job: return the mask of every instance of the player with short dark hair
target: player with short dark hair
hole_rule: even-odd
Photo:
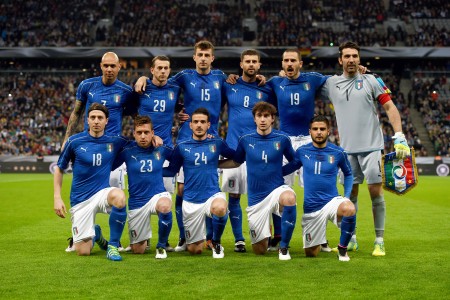
[[[187,249],[192,254],[198,254],[202,253],[203,245],[205,238],[204,231],[206,217],[212,218],[212,232],[213,258],[224,258],[224,250],[221,244],[221,239],[228,217],[228,206],[225,198],[225,194],[220,191],[218,174],[217,169],[218,165],[219,155],[226,157],[231,157],[235,154],[221,138],[207,138],[207,132],[210,126],[210,116],[207,108],[198,108],[192,113],[190,127],[192,131],[192,135],[190,139],[179,142],[175,147],[169,167],[165,168],[165,175],[174,175],[183,166],[185,174],[185,187],[182,207],[183,225],[184,225]]]
[[[54,209],[56,214],[65,219],[66,208],[61,196],[61,191],[63,180],[63,172],[72,161],[73,177],[70,197],[73,240],[77,255],[90,255],[94,240],[102,249],[107,250],[107,258],[114,261],[122,260],[118,250],[120,240],[126,220],[126,201],[125,194],[121,189],[109,186],[109,175],[118,151],[128,142],[124,138],[105,134],[105,128],[108,122],[109,111],[103,104],[93,103],[88,110],[88,129],[69,138],[58,160],[54,175]],[[95,225],[95,217],[98,212],[109,214],[110,238],[109,243],[103,238],[100,226]]]
[[[159,228],[159,232],[158,242],[156,246],[156,259],[163,259],[167,258],[166,247],[172,226],[171,196],[165,189],[163,181],[163,165],[166,159],[170,157],[173,149],[163,146],[154,148],[152,145],[152,141],[154,133],[152,120],[147,116],[141,116],[139,115],[134,118],[134,129],[133,133],[135,140],[125,147],[119,154],[115,164],[120,165],[125,162],[127,169],[128,176],[129,196],[128,205],[129,209],[128,214],[128,223],[131,252],[140,254],[144,253],[148,245],[147,242],[152,236],[150,216],[157,214],[159,219],[158,224]]]
[[[338,257],[340,261],[349,261],[350,259],[347,254],[347,247],[355,228],[356,222],[356,211],[353,203],[349,200],[353,179],[351,168],[346,154],[342,148],[327,142],[330,131],[330,122],[325,116],[319,115],[311,119],[309,132],[312,139],[312,143],[299,147],[296,152],[294,161],[283,167],[283,174],[288,174],[303,166],[305,175],[304,182],[304,214],[302,218],[303,236],[303,243],[306,256],[313,257],[317,256],[320,250],[321,244],[326,243],[326,229],[328,220],[332,222],[337,226],[340,222],[341,233],[340,242],[338,248]],[[344,175],[344,197],[340,196],[336,187],[338,170],[341,169]]]
[[[372,203],[372,208],[376,238],[374,244],[373,256],[385,256],[384,237],[386,206],[382,190],[381,163],[381,155],[384,148],[384,141],[377,110],[377,102],[383,107],[394,130],[394,146],[398,160],[402,159],[411,153],[402,130],[401,117],[390,96],[390,91],[379,76],[371,74],[361,74],[358,70],[360,63],[360,47],[354,42],[345,42],[339,46],[339,56],[338,60],[343,69],[343,74],[330,77],[323,86],[322,91],[323,96],[331,101],[335,110],[340,139],[340,145],[347,153],[352,168],[354,179],[350,200],[354,203],[357,210],[359,186],[366,179]],[[348,247],[349,251],[358,249],[358,245],[354,234]]]

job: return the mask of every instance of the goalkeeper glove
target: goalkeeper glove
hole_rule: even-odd
[[[404,159],[405,157],[410,155],[410,149],[405,138],[405,135],[401,132],[396,132],[394,136],[392,137],[394,140],[394,147],[396,154],[397,159]]]

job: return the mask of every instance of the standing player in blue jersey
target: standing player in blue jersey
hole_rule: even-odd
[[[299,50],[295,48],[285,50],[282,57],[282,69],[284,73],[285,77],[276,76],[271,78],[267,83],[274,91],[276,95],[276,104],[278,111],[280,122],[280,130],[288,134],[291,140],[294,150],[303,145],[311,143],[311,138],[309,134],[309,121],[314,115],[315,102],[316,94],[320,89],[328,77],[319,73],[311,72],[300,72],[303,64]],[[280,227],[279,222],[274,216],[274,236],[270,242],[270,250],[275,250],[277,245],[280,240]],[[292,187],[294,184],[294,173],[285,177],[285,183]],[[299,185],[303,187],[303,173],[300,168],[299,179]],[[322,246],[325,251],[331,251],[327,244]],[[284,164],[288,163],[285,157]]]
[[[151,117],[154,128],[154,133],[162,139],[165,146],[173,148],[172,133],[173,119],[180,93],[180,88],[174,81],[168,82],[168,78],[171,70],[170,65],[170,59],[166,56],[157,56],[152,59],[150,71],[152,75],[152,79],[147,81],[145,89],[143,93],[139,95],[137,110],[139,115]],[[164,178],[164,185],[167,192],[174,193],[174,178]],[[164,166],[168,166],[168,161],[166,161]]]
[[[102,72],[102,76],[90,78],[82,81],[78,87],[76,95],[76,101],[68,122],[66,134],[64,139],[63,146],[69,137],[74,134],[79,123],[84,121],[84,129],[88,129],[87,118],[87,111],[83,117],[83,112],[88,110],[92,103],[100,103],[106,106],[110,113],[110,118],[105,130],[106,134],[119,136],[122,132],[122,117],[126,106],[132,104],[133,92],[132,88],[128,85],[117,79],[121,67],[118,56],[112,52],[108,52],[103,55],[100,65]],[[110,182],[111,186],[119,187],[125,189],[124,180],[125,170],[120,168],[111,173]]]
[[[120,165],[125,162],[127,167],[129,192],[129,197],[128,204],[129,208],[128,215],[128,222],[131,250],[134,253],[143,254],[148,246],[147,242],[152,236],[150,219],[150,215],[158,214],[159,237],[156,247],[156,259],[167,259],[166,247],[172,226],[172,216],[171,207],[172,203],[170,194],[165,189],[163,181],[163,165],[166,158],[170,157],[172,149],[164,146],[155,148],[151,144],[154,132],[151,119],[147,116],[136,116],[134,120],[134,134],[135,141],[131,142],[119,155],[116,161],[116,165]]]
[[[271,101],[274,97],[272,90],[268,85],[260,86],[257,80],[257,75],[261,66],[259,51],[252,49],[242,51],[240,66],[243,71],[242,76],[238,78],[235,84],[224,83],[223,92],[224,98],[227,104],[228,114],[228,127],[226,139],[227,144],[233,149],[237,148],[239,137],[246,133],[255,130],[255,123],[253,119],[252,110],[256,103],[262,101]],[[229,217],[235,239],[235,252],[246,252],[245,241],[242,231],[242,210],[240,204],[240,194],[247,194],[247,173],[245,161],[239,168],[223,169],[222,188],[222,192],[229,192]]]
[[[306,256],[311,257],[317,256],[320,250],[321,244],[326,243],[326,229],[328,220],[332,222],[337,226],[340,222],[341,234],[338,249],[338,257],[340,261],[349,261],[350,259],[347,254],[347,247],[355,229],[356,221],[356,211],[354,205],[349,199],[352,187],[353,179],[352,171],[346,154],[343,149],[327,142],[330,131],[330,122],[325,116],[319,115],[311,119],[309,132],[312,139],[312,143],[299,147],[296,152],[294,161],[283,167],[283,174],[288,174],[303,166],[305,175],[304,182],[304,214],[302,219],[303,235],[303,243]],[[344,174],[344,197],[340,196],[336,187],[339,168]]]
[[[301,59],[301,55],[298,49],[288,49],[283,53],[282,60],[282,68],[286,77],[274,76],[267,83],[274,91],[276,95],[276,104],[278,111],[280,122],[280,130],[288,134],[295,150],[302,145],[311,143],[311,138],[309,134],[309,121],[314,115],[315,102],[316,94],[325,82],[328,77],[319,73],[311,72],[300,72],[303,63]],[[294,174],[285,177],[285,182],[291,186],[294,184]],[[299,178],[299,184],[302,185],[302,175]]]
[[[109,112],[105,106],[96,102],[88,108],[88,129],[81,133],[69,137],[62,153],[59,158],[54,176],[54,209],[56,214],[65,219],[66,208],[61,196],[61,191],[64,171],[72,161],[73,177],[70,197],[73,240],[77,255],[90,255],[94,240],[101,248],[107,250],[107,258],[114,261],[122,260],[118,250],[119,243],[126,220],[126,200],[124,192],[120,189],[109,185],[109,175],[118,152],[127,142],[123,137],[107,135],[104,128],[108,122]],[[109,214],[110,238],[109,243],[103,238],[100,227],[95,224],[95,217],[98,212]]]
[[[394,145],[397,159],[402,159],[409,155],[410,151],[403,133],[400,115],[390,96],[390,91],[381,79],[371,74],[362,74],[357,70],[360,63],[360,47],[354,42],[345,42],[339,46],[339,63],[343,68],[343,74],[339,76],[335,75],[328,79],[322,89],[323,96],[331,101],[335,110],[340,139],[342,148],[348,153],[354,177],[354,182],[350,198],[357,210],[359,186],[366,179],[369,192],[371,199],[374,224],[376,237],[374,243],[373,256],[385,256],[384,237],[386,206],[382,188],[381,165],[381,157],[384,146],[384,140],[378,116],[377,103],[383,107],[394,130]],[[358,247],[355,234],[347,249],[357,251]]]
[[[254,106],[252,111],[257,129],[241,137],[233,160],[227,160],[219,165],[223,168],[236,167],[246,161],[247,165],[248,201],[247,214],[253,251],[257,254],[265,254],[268,249],[268,240],[271,235],[270,228],[270,217],[273,213],[281,217],[281,237],[279,255],[280,260],[291,260],[288,248],[296,222],[296,194],[289,186],[284,184],[282,173],[283,155],[290,161],[294,158],[294,152],[289,137],[283,133],[272,128],[276,113],[276,108],[268,102],[259,102]]]
[[[190,127],[193,132],[191,138],[178,143],[174,150],[170,165],[165,170],[165,175],[171,175],[176,173],[183,166],[185,174],[185,187],[182,207],[183,225],[184,225],[187,249],[192,254],[201,254],[205,237],[205,217],[212,218],[212,232],[213,258],[224,258],[224,250],[221,244],[221,238],[228,218],[227,205],[225,194],[220,191],[217,171],[219,156],[229,157],[233,157],[234,153],[221,138],[207,138],[207,132],[210,127],[209,111],[204,108],[199,108],[192,113]]]

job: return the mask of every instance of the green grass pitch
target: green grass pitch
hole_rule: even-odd
[[[299,214],[290,249],[292,261],[278,261],[278,253],[270,253],[264,256],[256,256],[250,251],[243,254],[233,253],[234,241],[229,223],[226,228],[222,242],[225,248],[225,259],[215,261],[207,249],[201,256],[191,256],[186,253],[168,253],[168,259],[161,261],[154,259],[157,231],[157,217],[152,218],[153,231],[152,250],[144,255],[123,254],[123,262],[110,262],[105,257],[105,252],[95,246],[91,257],[78,257],[73,253],[65,253],[66,239],[70,234],[70,217],[61,220],[53,212],[53,182],[51,174],[0,174],[1,207],[0,214],[0,299],[38,298],[43,299],[151,299],[155,298],[168,299],[298,299],[302,298],[419,299],[448,299],[450,292],[450,179],[446,178],[421,176],[417,187],[403,197],[385,192],[387,207],[387,221],[385,237],[386,257],[377,258],[371,256],[374,237],[370,200],[365,186],[360,188],[359,209],[357,220],[357,234],[360,247],[359,252],[350,252],[351,261],[347,263],[339,262],[333,253],[322,253],[315,259],[305,257],[302,249],[301,234],[302,190],[296,186]],[[336,245],[339,239],[339,232],[330,222],[327,235],[331,245]],[[69,206],[70,175],[66,175],[63,189],[65,204]],[[97,215],[97,222],[103,226],[105,237],[109,235],[106,215]],[[176,245],[178,231],[175,218],[169,243]],[[128,245],[128,237],[125,233],[121,242]],[[244,233],[248,237],[246,220],[244,216]],[[240,201],[245,207],[246,197]]]

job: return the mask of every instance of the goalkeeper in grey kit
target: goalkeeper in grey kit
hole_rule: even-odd
[[[343,68],[343,74],[330,77],[322,87],[322,97],[330,99],[334,107],[340,138],[340,145],[347,153],[352,169],[354,180],[350,200],[357,206],[359,186],[366,177],[369,192],[372,202],[372,207],[376,237],[372,256],[385,256],[384,236],[386,209],[382,188],[381,163],[381,158],[384,142],[377,111],[377,101],[383,107],[394,130],[394,146],[397,158],[402,159],[411,154],[402,130],[400,115],[390,96],[390,92],[381,79],[374,74],[359,74],[358,69],[360,62],[360,47],[354,42],[345,42],[339,46],[339,63]],[[355,234],[348,246],[348,251],[355,251],[359,248]]]

